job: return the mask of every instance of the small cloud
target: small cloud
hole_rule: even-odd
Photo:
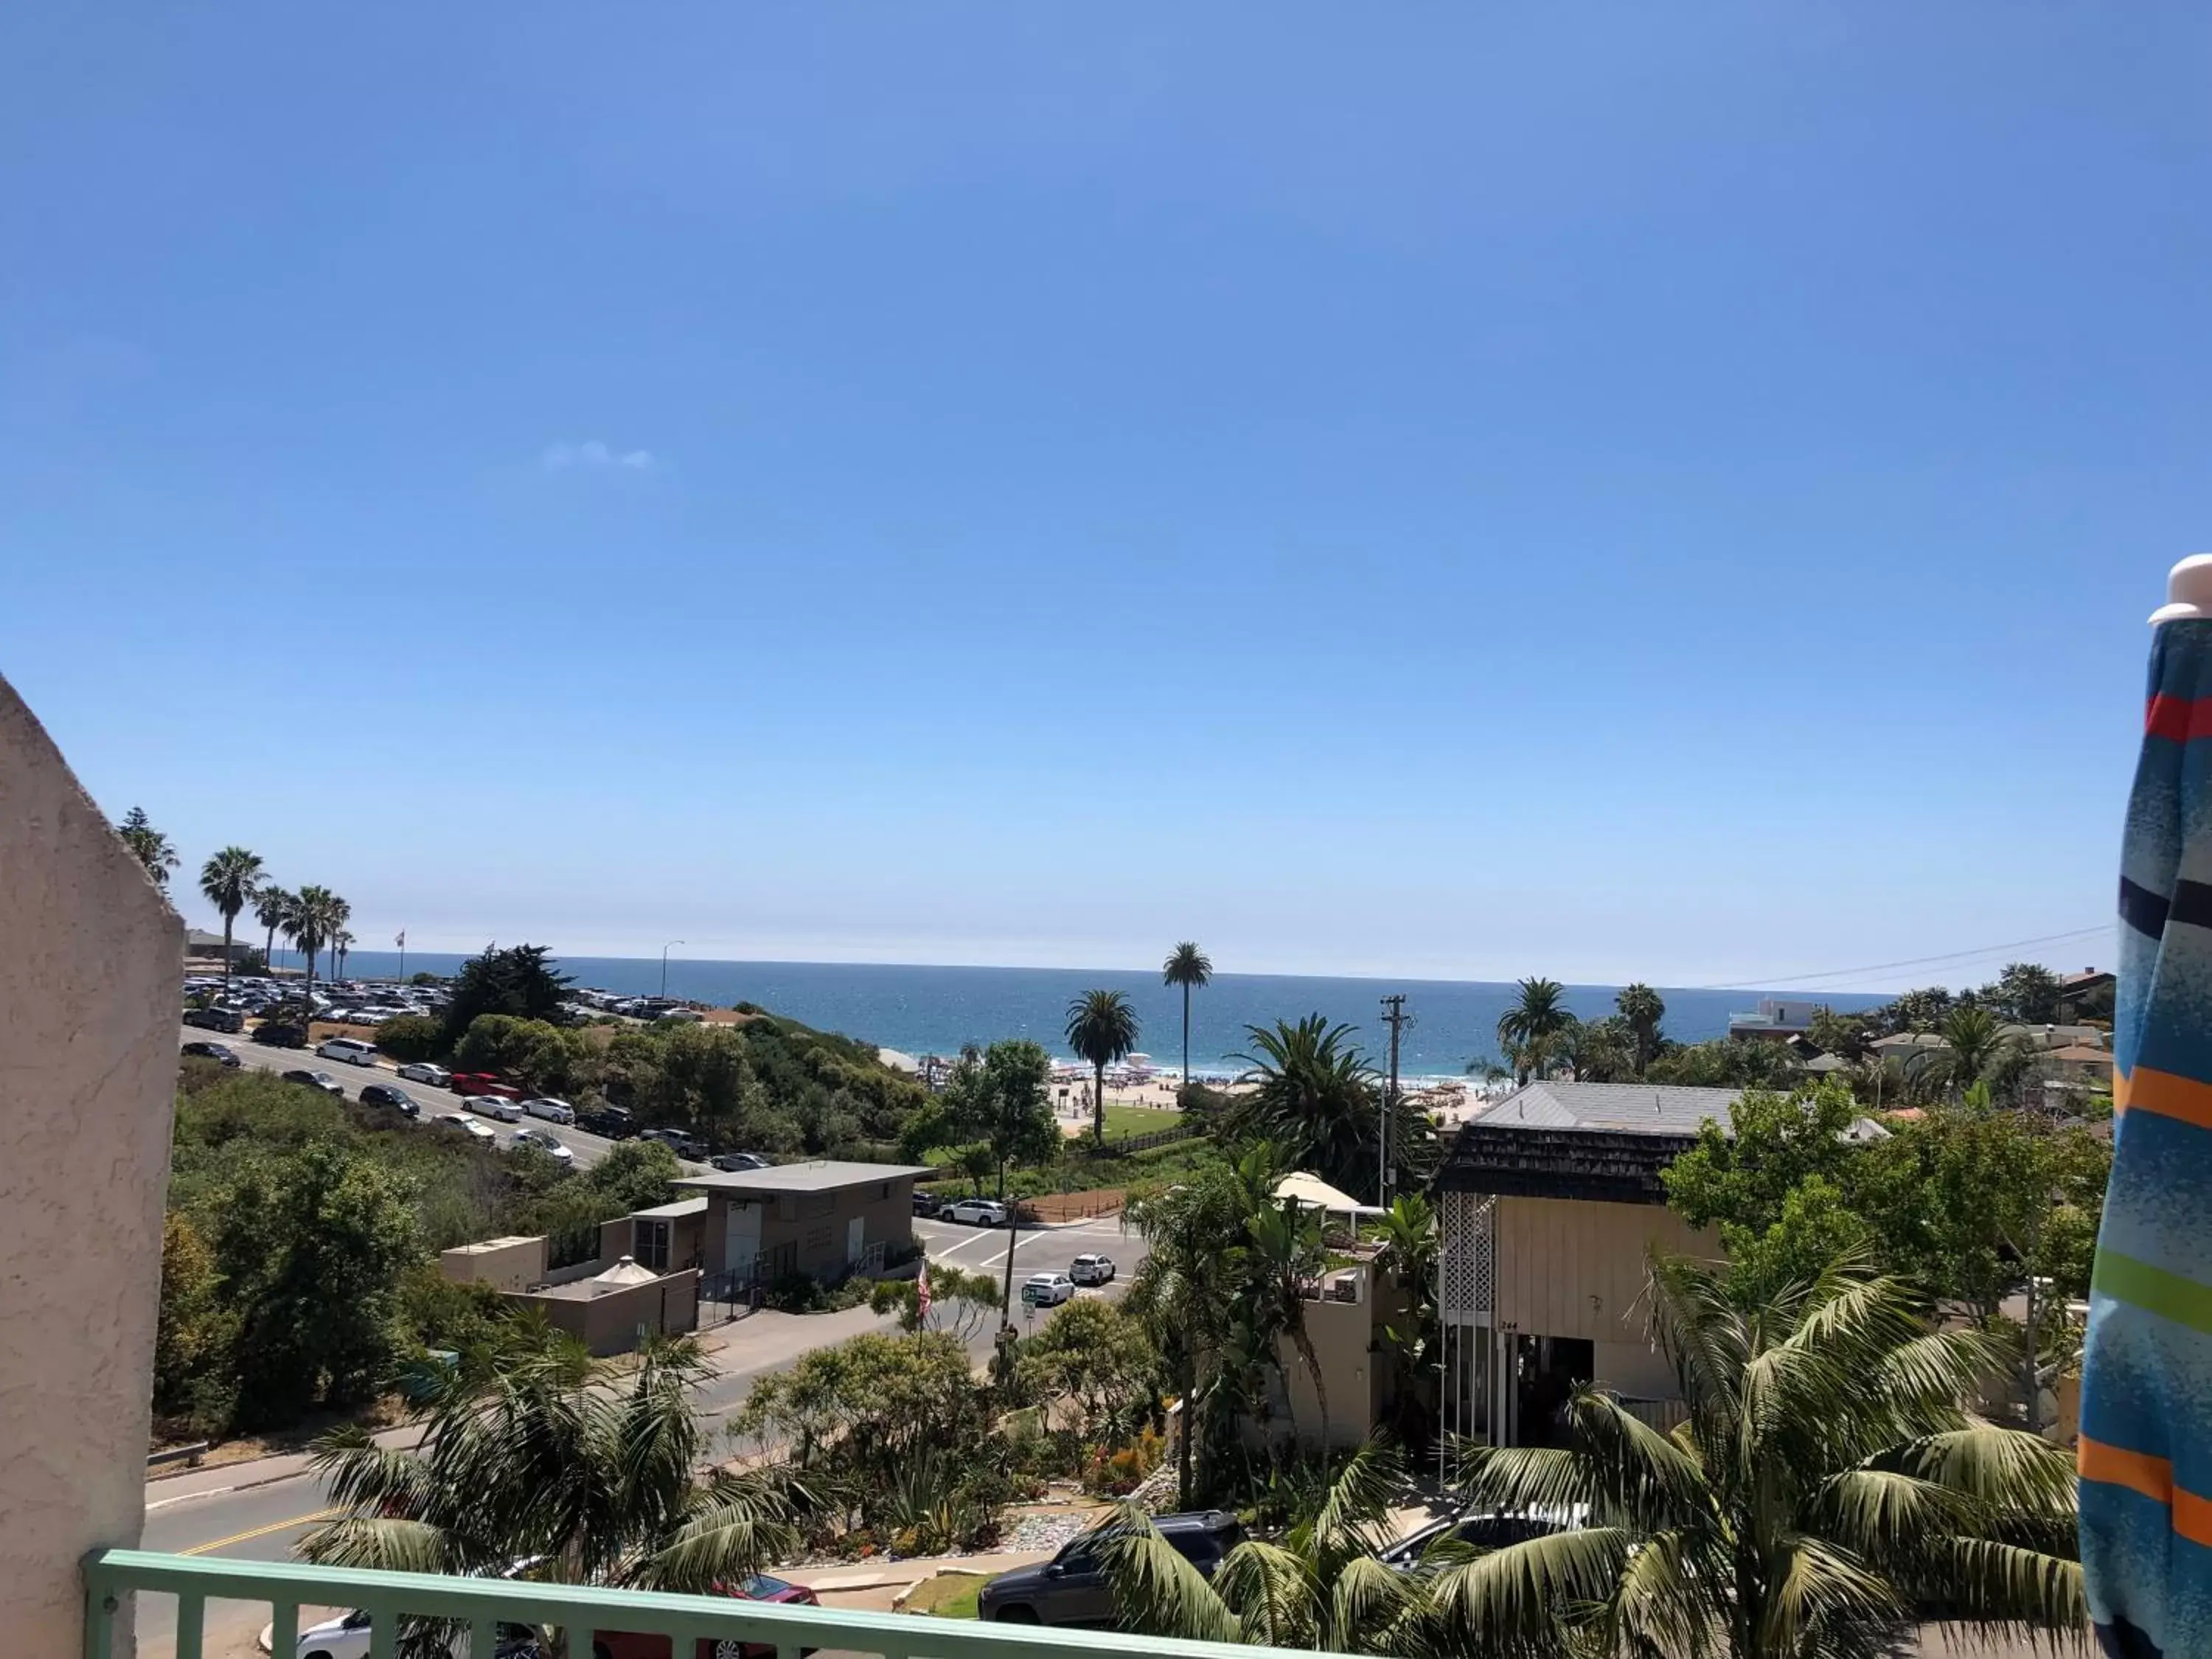
[[[575,469],[613,469],[647,472],[663,470],[664,464],[645,448],[618,451],[599,440],[590,440],[579,442],[558,441],[548,446],[541,455],[541,465],[547,471]]]

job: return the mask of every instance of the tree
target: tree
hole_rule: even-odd
[[[1641,1073],[1638,1060],[1638,1038],[1625,1018],[1616,1015],[1593,1021],[1579,1022],[1567,1029],[1560,1040],[1562,1055],[1571,1068],[1575,1080],[1582,1082],[1622,1082]]]
[[[1613,1395],[1586,1385],[1571,1399],[1571,1446],[1480,1449],[1470,1455],[1460,1496],[1480,1512],[1588,1507],[1590,1524],[1442,1566],[1430,1581],[1423,1635],[1462,1651],[1701,1654],[1748,1659],[1887,1654],[1908,1631],[1919,1607],[1938,1602],[1953,1617],[2047,1633],[2079,1632],[2087,1617],[2076,1548],[2072,1455],[2035,1437],[1985,1424],[1970,1409],[1991,1357],[1988,1340],[1972,1331],[1929,1331],[1926,1307],[1905,1284],[1847,1261],[1759,1305],[1740,1306],[1712,1270],[1663,1257],[1651,1264],[1651,1333],[1675,1370],[1689,1418],[1670,1436],[1645,1425]]]
[[[1965,1006],[1952,1009],[1941,1021],[1939,1030],[1943,1044],[1922,1049],[1913,1055],[1908,1067],[1908,1080],[1931,1096],[1956,1100],[1978,1082],[2016,1079],[2025,1052],[2016,1038],[2003,1033],[1996,1018],[1985,1007]]]
[[[1141,1322],[1110,1302],[1085,1298],[1060,1308],[1040,1333],[1018,1343],[1018,1370],[1025,1394],[1073,1410],[1078,1437],[1086,1443],[1132,1431],[1152,1404],[1151,1382],[1157,1371],[1157,1359]]]
[[[1665,1040],[1660,1027],[1665,1013],[1665,1003],[1655,989],[1639,981],[1626,985],[1616,996],[1616,1008],[1620,1017],[1626,1021],[1633,1039],[1634,1072],[1638,1078],[1643,1077],[1652,1060],[1660,1053]]]
[[[327,908],[325,941],[329,948],[331,966],[328,978],[338,978],[338,941],[345,933],[345,927],[350,917],[350,903],[333,892],[330,896]]]
[[[1121,992],[1095,988],[1071,1000],[1067,1007],[1065,1037],[1073,1052],[1095,1067],[1094,1126],[1096,1140],[1103,1145],[1104,1070],[1134,1052],[1139,1036],[1139,1024],[1135,1011]]]
[[[356,942],[355,935],[342,927],[333,936],[331,944],[337,976],[343,977],[349,952]]]
[[[1815,1010],[1807,1034],[1814,1047],[1855,1064],[1867,1059],[1872,1053],[1870,1031],[1867,1018],[1856,1014],[1838,1014],[1825,1005]]]
[[[1249,1068],[1243,1080],[1250,1086],[1231,1098],[1221,1121],[1221,1133],[1231,1142],[1272,1141],[1292,1168],[1309,1170],[1344,1190],[1367,1191],[1378,1176],[1378,1133],[1385,1103],[1375,1073],[1351,1038],[1353,1029],[1315,1012],[1293,1025],[1279,1020],[1273,1029],[1246,1027],[1252,1051],[1236,1057]],[[1403,1186],[1425,1173],[1429,1146],[1425,1119],[1402,1108],[1394,1119],[1392,1142]]]
[[[969,1272],[947,1262],[927,1267],[931,1292],[930,1306],[925,1314],[920,1298],[920,1279],[877,1280],[871,1291],[870,1306],[876,1314],[896,1314],[902,1330],[912,1335],[926,1329],[950,1334],[964,1347],[981,1330],[985,1318],[1002,1322],[1002,1297],[999,1282],[988,1272]]]
[[[223,928],[224,985],[227,994],[232,976],[233,937],[234,920],[253,898],[263,866],[259,856],[240,847],[230,846],[212,855],[203,866],[199,884],[201,894],[222,915]]]
[[[1525,1085],[1532,1076],[1543,1077],[1560,1054],[1565,1033],[1576,1024],[1576,1017],[1564,1006],[1565,988],[1560,983],[1536,976],[1519,981],[1517,998],[1498,1019],[1496,1033],[1500,1047],[1516,1074],[1516,1082]]]
[[[544,1022],[498,1014],[485,1014],[472,1022],[453,1052],[455,1069],[503,1074],[532,1093],[554,1092],[568,1088],[578,1052],[565,1030]]]
[[[1997,981],[1982,990],[1981,1000],[2014,1023],[2033,1025],[2056,1023],[2063,991],[2060,980],[2049,969],[2036,963],[2015,963],[2005,965]]]
[[[1178,944],[1164,961],[1163,967],[1164,982],[1171,987],[1180,987],[1182,993],[1183,1085],[1187,1089],[1190,1083],[1190,1028],[1191,992],[1209,984],[1214,969],[1209,958],[1195,943],[1187,941]]]
[[[465,963],[454,979],[445,1012],[447,1045],[455,1044],[479,1015],[495,1013],[558,1024],[566,1023],[562,1010],[572,980],[552,969],[546,947],[525,945],[504,950],[491,948]]]
[[[443,1054],[443,1022],[427,1015],[401,1014],[389,1018],[376,1028],[375,1042],[379,1051],[403,1064],[432,1060]]]
[[[299,1546],[306,1559],[346,1567],[466,1576],[501,1576],[525,1558],[538,1561],[531,1577],[562,1583],[708,1593],[767,1567],[796,1547],[793,1494],[773,1470],[694,1475],[708,1443],[691,1392],[710,1372],[690,1339],[652,1340],[625,1368],[589,1359],[574,1342],[558,1339],[500,1355],[465,1354],[459,1368],[425,1367],[414,1377],[423,1435],[414,1450],[384,1449],[357,1428],[324,1437],[313,1459],[343,1516],[313,1529]],[[539,1650],[551,1656],[590,1652],[587,1632],[539,1632]],[[452,1628],[414,1620],[406,1633],[416,1652],[444,1652]]]
[[[158,888],[166,891],[170,871],[177,867],[180,860],[167,836],[153,826],[143,807],[135,805],[130,810],[117,831]]]
[[[635,1139],[619,1142],[610,1147],[586,1175],[586,1183],[607,1200],[610,1216],[625,1215],[670,1201],[672,1182],[682,1176],[684,1170],[675,1153],[661,1142]]]
[[[1954,994],[1945,987],[1933,987],[1905,992],[1875,1013],[1888,1033],[1924,1032],[1935,1029],[1953,1008]]]
[[[789,1370],[763,1376],[754,1384],[732,1429],[738,1437],[772,1437],[793,1446],[800,1468],[823,1466],[848,1474],[863,1487],[880,1489],[894,1484],[902,1464],[933,1448],[955,1449],[975,1446],[988,1428],[988,1392],[975,1382],[966,1347],[942,1330],[907,1335],[867,1333],[832,1346],[811,1349]]]
[[[334,893],[321,885],[304,884],[289,898],[283,925],[304,957],[305,966],[304,994],[312,1009],[316,955],[338,927],[338,908],[343,902]]]
[[[1672,1048],[1658,1056],[1646,1070],[1647,1081],[1670,1085],[1781,1089],[1790,1088],[1797,1071],[1789,1049],[1783,1043],[1739,1036]]]
[[[1438,1234],[1435,1212],[1426,1198],[1418,1193],[1399,1197],[1377,1223],[1375,1235],[1381,1245],[1375,1261],[1378,1282],[1403,1307],[1383,1328],[1383,1343],[1392,1370],[1392,1433],[1399,1444],[1416,1453],[1425,1449],[1437,1428],[1437,1401],[1432,1390],[1442,1372],[1439,1363],[1442,1328],[1437,1301]]]
[[[251,901],[257,922],[266,929],[264,954],[264,962],[273,961],[274,941],[278,928],[289,927],[289,918],[296,896],[280,886],[264,884],[256,888]]]
[[[228,1431],[234,1408],[236,1382],[232,1352],[237,1319],[222,1296],[223,1279],[206,1238],[184,1213],[172,1209],[164,1218],[161,1279],[154,1366],[154,1409],[159,1415],[182,1417],[198,1433],[212,1435]]]
[[[1224,1557],[1210,1579],[1164,1539],[1141,1507],[1119,1505],[1088,1534],[1124,1627],[1148,1636],[1281,1648],[1376,1653],[1399,1651],[1420,1595],[1420,1585],[1381,1563],[1374,1552],[1387,1540],[1389,1510],[1405,1473],[1396,1452],[1384,1443],[1370,1440],[1344,1464],[1310,1513],[1301,1516],[1279,1541],[1244,1540]]]

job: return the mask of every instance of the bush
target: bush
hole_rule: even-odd
[[[434,1060],[442,1051],[442,1024],[425,1015],[395,1015],[378,1027],[376,1046],[382,1054],[403,1063]]]

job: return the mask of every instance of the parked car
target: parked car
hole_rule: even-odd
[[[758,1154],[739,1152],[715,1154],[708,1161],[712,1168],[726,1172],[741,1172],[770,1168],[770,1160]]]
[[[937,1195],[917,1187],[912,1194],[913,1203],[912,1213],[916,1217],[934,1218],[939,1215],[945,1207],[943,1201]]]
[[[1103,1285],[1112,1281],[1116,1277],[1116,1267],[1112,1259],[1102,1254],[1086,1254],[1076,1257],[1071,1264],[1069,1275],[1074,1284]]]
[[[358,1097],[362,1104],[386,1107],[398,1110],[410,1119],[420,1117],[420,1105],[404,1091],[393,1085],[378,1083],[363,1085]]]
[[[412,1062],[398,1067],[398,1075],[402,1079],[434,1087],[446,1087],[452,1075],[447,1069],[428,1062]]]
[[[1030,1276],[1022,1287],[1022,1300],[1029,1306],[1056,1306],[1074,1297],[1076,1286],[1069,1273],[1055,1272],[1042,1272]]]
[[[812,1589],[766,1574],[755,1574],[732,1586],[717,1585],[713,1593],[738,1599],[787,1605],[819,1606],[818,1597]],[[595,1631],[592,1635],[592,1659],[672,1659],[672,1638],[661,1634]],[[774,1659],[777,1644],[738,1642],[726,1638],[700,1638],[693,1659]],[[814,1650],[801,1647],[796,1650],[805,1655]]]
[[[455,1093],[465,1096],[487,1096],[517,1101],[522,1097],[523,1092],[519,1087],[503,1082],[489,1073],[451,1073],[447,1085]]]
[[[1001,1226],[1009,1224],[1008,1206],[994,1200],[977,1198],[958,1200],[943,1212],[945,1218],[957,1223],[985,1226]]]
[[[295,1069],[284,1072],[282,1075],[283,1080],[317,1089],[338,1098],[343,1098],[343,1086],[329,1073],[321,1070]]]
[[[240,1057],[225,1044],[210,1041],[191,1041],[181,1044],[180,1055],[211,1060],[228,1068],[238,1068],[241,1064]]]
[[[495,1132],[481,1121],[465,1112],[455,1111],[439,1115],[434,1122],[462,1130],[473,1139],[486,1143],[495,1141]]]
[[[501,1122],[517,1123],[522,1121],[523,1115],[520,1103],[512,1098],[493,1095],[471,1095],[464,1097],[462,1103],[465,1109],[490,1117]]]
[[[544,1152],[564,1166],[573,1164],[574,1158],[573,1150],[562,1143],[548,1130],[532,1127],[518,1129],[512,1139],[512,1145],[518,1146],[530,1146]]]
[[[647,1140],[658,1140],[667,1146],[681,1158],[697,1159],[705,1156],[706,1147],[694,1137],[685,1132],[675,1128],[656,1127],[642,1131],[638,1138]]]
[[[245,1018],[241,1012],[231,1008],[210,1006],[184,1011],[182,1024],[201,1029],[207,1029],[230,1034],[242,1033]]]
[[[279,1022],[264,1021],[252,1032],[252,1041],[264,1046],[296,1048],[306,1047],[307,1033],[304,1027]]]
[[[520,1103],[525,1113],[544,1121],[566,1125],[573,1125],[575,1120],[574,1109],[568,1103],[551,1097],[536,1097],[524,1099]]]
[[[371,1652],[371,1618],[368,1611],[356,1610],[314,1626],[301,1632],[296,1650],[297,1659],[368,1659]],[[527,1626],[502,1623],[495,1626],[495,1659],[542,1659],[542,1650],[535,1632]],[[457,1636],[450,1650],[457,1659],[469,1659],[469,1641],[465,1633]]]
[[[1117,1617],[1112,1594],[1098,1563],[1096,1538],[1087,1534],[1068,1542],[1051,1562],[1016,1569],[989,1580],[978,1595],[978,1617],[1002,1622],[1067,1626],[1111,1626]],[[1164,1539],[1209,1579],[1223,1558],[1243,1540],[1243,1528],[1233,1515],[1216,1510],[1162,1516],[1153,1522]]]
[[[335,1037],[324,1041],[315,1050],[317,1056],[363,1066],[374,1066],[377,1062],[377,1052],[373,1045],[349,1038]]]
[[[609,1139],[622,1139],[629,1138],[637,1133],[634,1116],[624,1109],[610,1104],[582,1110],[578,1114],[577,1127]]]
[[[1489,1551],[1581,1528],[1588,1524],[1589,1507],[1578,1504],[1562,1510],[1538,1510],[1462,1514],[1431,1523],[1378,1552],[1378,1559],[1386,1565],[1400,1572],[1413,1571],[1431,1547],[1446,1542],[1474,1550]]]

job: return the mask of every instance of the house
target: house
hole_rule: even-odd
[[[2038,1068],[2046,1081],[2069,1086],[2087,1085],[2110,1089],[2114,1077],[2115,1056],[2103,1047],[2076,1043],[2045,1050],[2036,1057]]]
[[[2117,983],[2113,972],[2087,969],[2061,977],[2058,1012],[2061,1021],[2094,1019],[2111,1020],[2115,1017]]]
[[[220,963],[224,958],[224,943],[222,934],[190,927],[185,932],[185,957],[191,960],[210,960]],[[258,952],[258,947],[244,936],[234,937],[230,948],[230,960],[234,967]]]
[[[1763,998],[1755,1012],[1730,1013],[1728,1034],[1731,1038],[1757,1038],[1782,1041],[1808,1032],[1816,1015],[1825,1005],[1817,1001],[1800,999]]]
[[[701,1175],[674,1182],[702,1206],[695,1212],[680,1203],[624,1219],[669,1225],[670,1261],[694,1261],[717,1282],[726,1274],[734,1282],[770,1281],[799,1273],[822,1279],[842,1279],[853,1272],[874,1270],[912,1253],[913,1188],[928,1167],[817,1160],[754,1170]]]
[[[1554,1413],[1576,1383],[1594,1381],[1610,1387],[1654,1424],[1669,1426],[1680,1409],[1673,1370],[1645,1337],[1642,1308],[1647,1254],[1653,1249],[1711,1258],[1719,1246],[1665,1207],[1662,1174],[1708,1121],[1726,1124],[1741,1090],[1538,1081],[1519,1089],[1462,1126],[1432,1184],[1440,1217],[1444,1431],[1486,1437],[1494,1444],[1544,1443],[1554,1436]]]

